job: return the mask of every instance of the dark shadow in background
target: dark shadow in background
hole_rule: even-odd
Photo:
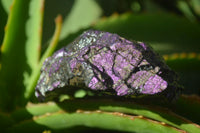
[[[7,14],[3,8],[2,4],[1,3],[0,1],[0,18],[1,16],[0,25],[0,47],[2,45],[3,41],[4,34],[5,32],[4,33],[5,29],[4,31],[6,25],[7,17],[8,17]]]
[[[45,50],[47,48],[47,44],[46,44],[49,40],[50,42],[49,38],[52,38],[53,34],[55,30],[55,21],[54,21],[58,14],[61,14],[63,18],[63,20],[67,17],[74,5],[75,0],[61,0],[57,1],[53,0],[46,0],[45,3],[44,15],[43,30],[43,37],[42,44],[44,44],[43,50]]]

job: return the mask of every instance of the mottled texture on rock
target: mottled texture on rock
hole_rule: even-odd
[[[64,87],[66,89],[71,86],[86,87],[93,90],[100,90],[104,91],[110,90],[114,90],[118,96],[130,95],[139,94],[154,94],[159,93],[169,88],[170,92],[167,92],[169,96],[167,97],[174,97],[177,90],[177,78],[175,73],[169,69],[169,68],[160,57],[158,54],[154,53],[152,49],[143,42],[132,42],[125,39],[116,34],[113,34],[106,32],[91,30],[85,32],[81,35],[73,42],[65,47],[54,53],[54,55],[46,59],[41,69],[41,74],[38,83],[36,87],[36,96],[41,99],[45,99],[46,95],[54,90],[59,89]]]

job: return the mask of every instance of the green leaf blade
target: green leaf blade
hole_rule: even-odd
[[[29,19],[27,22],[26,27],[27,40],[26,43],[26,52],[27,62],[30,67],[31,70],[34,70],[37,66],[39,62],[41,45],[42,31],[43,14],[44,4],[44,0],[33,0],[30,2]]]
[[[42,116],[34,118],[35,123],[36,123],[40,125],[42,125],[50,130],[55,130],[53,131],[66,129],[66,132],[68,128],[71,128],[77,126],[84,126],[94,128],[98,128],[108,130],[120,131],[129,132],[160,132],[160,133],[168,131],[175,133],[181,132],[182,131],[168,126],[165,126],[160,123],[154,122],[151,120],[141,118],[137,116],[122,115],[115,113],[102,112],[90,111],[82,111],[75,113],[65,113],[61,111],[55,113]],[[34,124],[34,122],[32,121],[26,121],[16,125],[13,129],[16,131],[26,131],[30,130],[28,129],[23,125],[30,124],[28,125]],[[37,130],[37,127],[34,129]],[[45,128],[42,129],[45,130]]]
[[[29,1],[18,0],[14,0],[9,16],[6,27],[5,34],[3,42],[1,49],[2,54],[1,57],[0,84],[0,92],[1,90],[0,97],[0,105],[3,110],[12,110],[16,105],[21,106],[19,105],[23,105],[24,100],[23,95],[24,88],[23,81],[23,74],[24,70],[28,69],[28,67],[26,63],[25,50],[25,43],[26,39],[25,30],[25,26],[24,26],[28,17],[28,9]]]

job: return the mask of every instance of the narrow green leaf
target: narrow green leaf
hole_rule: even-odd
[[[41,104],[29,104],[26,108],[22,108],[17,110],[13,112],[11,116],[12,116],[13,119],[17,122],[23,121],[29,119],[30,119],[34,116],[38,116],[43,115],[46,113],[51,113],[59,111],[57,110],[61,110],[61,109],[56,103],[50,102],[49,103]]]
[[[25,50],[26,50],[27,63],[30,67],[31,70],[34,70],[37,66],[39,62],[41,45],[42,32],[43,16],[44,4],[44,0],[31,0],[30,5],[29,15],[29,19],[27,22],[26,27],[26,31],[27,37],[26,46]]]
[[[4,10],[5,10],[7,14],[9,14],[12,3],[14,0],[1,0],[2,6],[3,4]]]
[[[62,18],[59,14],[58,17],[55,19],[56,27],[53,37],[48,48],[45,52],[43,56],[42,56],[38,65],[36,69],[34,69],[33,73],[30,78],[31,83],[28,85],[26,90],[24,94],[25,98],[28,99],[33,95],[34,89],[38,79],[39,78],[40,70],[45,59],[51,55],[52,53],[53,55],[54,50],[55,50],[58,43],[58,42],[60,35],[62,24]]]
[[[34,121],[26,121],[14,126],[11,130],[18,131],[27,131],[31,130],[26,127],[30,127],[30,125],[35,125],[35,123],[39,124],[38,128],[36,127],[31,131],[34,132],[38,130],[41,130],[40,124],[41,125],[47,127],[42,130],[48,129],[47,128],[53,130],[58,130],[62,129],[71,128],[75,126],[84,126],[88,127],[104,129],[109,130],[129,132],[151,132],[160,133],[171,132],[175,133],[184,132],[182,131],[169,126],[162,125],[162,123],[158,123],[158,122],[142,118],[137,116],[125,115],[118,113],[114,113],[94,111],[80,111],[76,113],[67,113],[60,111],[62,112],[58,112],[51,114],[47,114],[43,116],[37,117],[34,118]]]
[[[29,65],[30,69],[29,71],[25,71],[24,74],[24,83],[26,90],[27,91],[33,82],[32,78],[39,64],[40,57],[41,51],[41,44],[42,34],[43,16],[44,4],[44,0],[33,0],[30,2],[29,19],[26,25],[26,30],[27,38],[25,50],[27,59],[27,64]],[[25,98],[27,99],[26,95]]]
[[[192,21],[196,21],[194,20],[196,19],[194,15],[190,9],[190,8],[187,2],[185,1],[177,1],[177,5],[180,10],[181,12],[182,10],[182,12],[186,17]]]
[[[19,110],[12,114],[12,117],[17,121],[22,121],[27,119],[31,119],[32,116],[41,116],[47,114],[53,113],[59,111],[71,112],[75,112],[80,109],[83,110],[88,110],[92,111],[97,110],[113,112],[118,112],[126,114],[141,116],[146,117],[144,118],[152,119],[183,130],[193,133],[200,132],[200,126],[184,118],[177,115],[168,109],[167,111],[166,108],[172,105],[166,106],[164,105],[165,108],[162,108],[163,105],[159,106],[154,104],[147,107],[141,104],[136,104],[135,102],[131,101],[125,101],[125,102],[109,100],[104,99],[100,100],[96,99],[86,100],[87,99],[82,100],[80,99],[78,100],[67,100],[63,102],[58,104],[52,103],[34,105],[30,105],[24,110]],[[185,104],[189,102],[186,98],[185,101],[182,97],[180,98],[183,99],[173,106],[178,107],[174,109],[173,108],[171,109],[182,114],[186,117],[188,117],[183,114],[188,114],[193,113],[193,116],[198,115],[198,111],[199,105],[196,104],[194,105]],[[185,108],[189,108],[189,110],[187,109]],[[23,114],[28,114],[26,115]]]
[[[40,65],[42,65],[45,59],[51,55],[53,54],[54,50],[55,50],[59,40],[62,27],[62,20],[63,22],[62,17],[61,15],[58,15],[56,19],[55,18],[56,27],[55,31],[49,46],[42,57],[40,61]]]
[[[1,56],[1,60],[0,81],[0,91],[1,89],[0,98],[0,107],[5,110],[9,110],[14,108],[14,106],[18,105],[22,105],[23,97],[24,86],[23,83],[23,72],[28,69],[28,67],[26,63],[25,48],[26,35],[25,34],[25,24],[27,20],[28,16],[28,12],[29,0],[23,1],[25,0],[14,0],[13,3],[9,16],[5,30],[5,34],[3,42],[1,49],[2,54]]]
[[[200,17],[200,9],[199,11],[200,7],[200,1],[198,0],[193,0],[189,1],[192,7],[196,14]]]
[[[116,107],[108,106],[106,107],[100,107],[100,109],[107,111],[112,111],[112,112],[116,111],[117,112],[121,112],[131,114],[141,115],[145,117],[149,118],[162,122],[166,123],[170,125],[186,131],[193,133],[200,132],[200,127],[196,126],[197,125],[189,121],[185,121],[180,118],[182,117],[179,117],[171,112],[170,111],[166,112],[160,112],[148,110],[134,109],[130,109],[122,107]]]

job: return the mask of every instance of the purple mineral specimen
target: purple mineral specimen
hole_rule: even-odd
[[[41,69],[41,74],[38,83],[36,87],[36,95],[39,99],[44,100],[48,96],[54,96],[55,90],[60,90],[64,88],[66,90],[71,87],[84,87],[88,88],[92,90],[101,90],[103,91],[114,90],[115,94],[119,96],[139,94],[154,94],[162,92],[170,89],[169,97],[174,97],[177,90],[178,90],[177,83],[177,78],[175,73],[169,69],[169,68],[164,62],[162,58],[157,54],[148,46],[142,42],[132,42],[125,39],[116,34],[113,34],[106,32],[91,30],[85,32],[81,35],[73,42],[67,46],[54,53],[54,55],[46,59]]]

